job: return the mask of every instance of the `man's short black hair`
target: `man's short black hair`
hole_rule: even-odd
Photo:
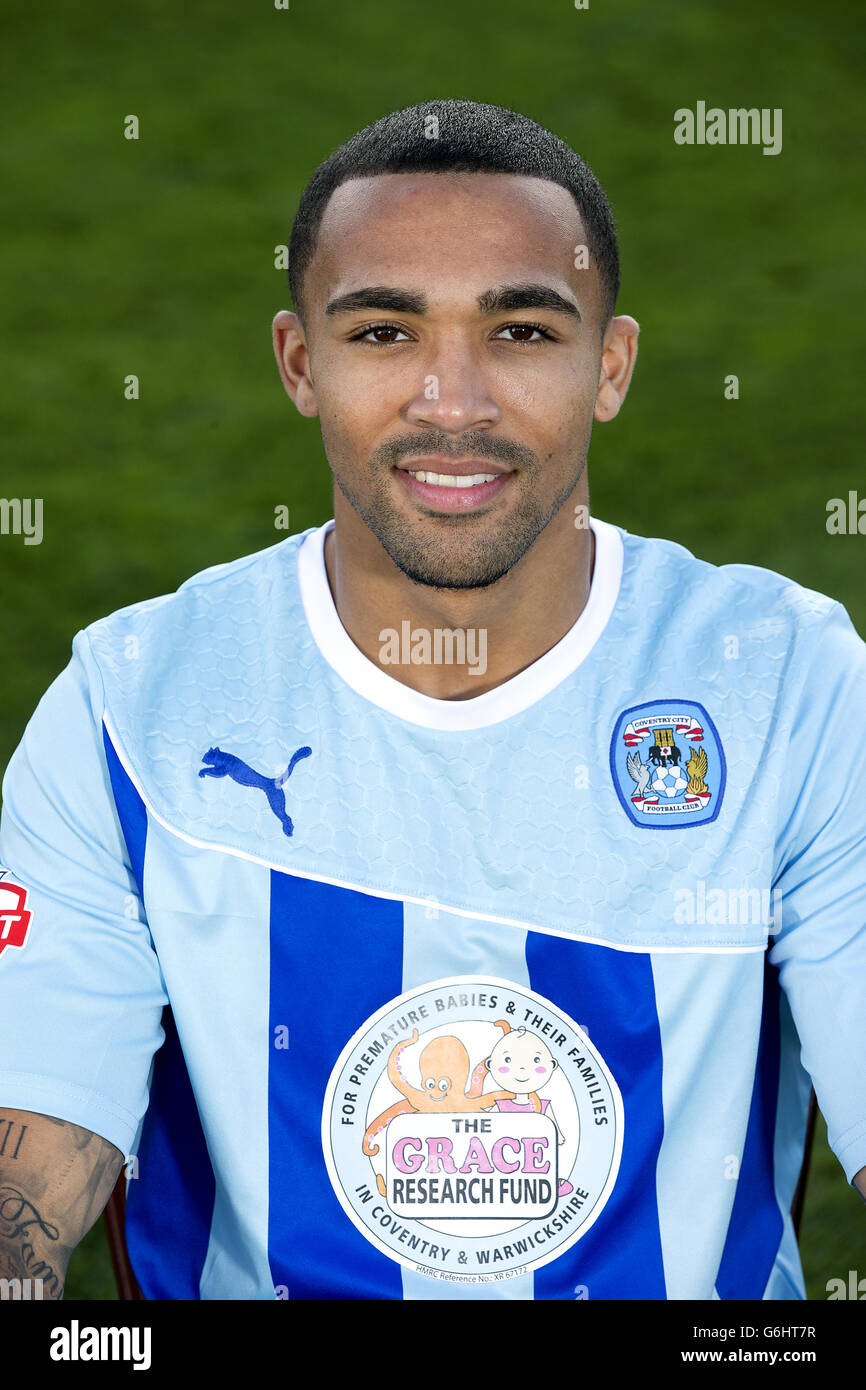
[[[390,173],[417,172],[487,172],[534,176],[555,182],[571,192],[581,216],[590,256],[597,267],[603,299],[603,326],[613,314],[619,289],[619,257],[614,221],[605,193],[592,171],[564,141],[523,114],[498,106],[458,98],[426,101],[386,115],[356,133],[318,167],[304,191],[293,223],[289,248],[289,285],[295,310],[304,323],[303,281],[316,248],[320,223],[333,190],[350,179]]]

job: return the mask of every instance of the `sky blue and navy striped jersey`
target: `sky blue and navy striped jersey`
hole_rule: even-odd
[[[573,628],[533,665],[488,693],[451,702],[422,695],[364,656],[341,627],[322,562],[325,525],[191,578],[175,593],[120,610],[76,635],[71,662],[43,696],[5,773],[0,831],[0,1104],[58,1116],[102,1135],[128,1156],[127,1246],[147,1299],[803,1299],[804,1287],[789,1211],[802,1156],[810,1078],[847,1180],[866,1164],[866,796],[866,650],[840,604],[757,567],[705,565],[680,546],[593,521],[596,549],[590,599]]]

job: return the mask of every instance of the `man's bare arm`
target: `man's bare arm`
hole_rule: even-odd
[[[866,1166],[854,1174],[853,1183],[865,1202],[866,1200]]]
[[[42,1279],[42,1297],[61,1300],[69,1259],[76,1246],[97,1220],[111,1194],[124,1160],[119,1150],[106,1140],[75,1124],[30,1111],[0,1108],[0,1279]]]

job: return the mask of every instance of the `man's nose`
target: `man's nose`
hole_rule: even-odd
[[[459,433],[468,429],[497,425],[501,420],[501,411],[491,393],[489,382],[481,364],[469,345],[459,346],[452,344],[431,357],[425,365],[423,379],[419,381],[417,392],[408,403],[405,414],[408,423],[433,427],[449,433]]]

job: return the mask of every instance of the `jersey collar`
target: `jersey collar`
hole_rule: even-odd
[[[620,587],[623,564],[623,538],[617,527],[594,518],[589,522],[595,537],[595,560],[589,598],[578,619],[558,643],[528,667],[495,688],[471,699],[455,700],[435,698],[416,691],[388,675],[361,652],[342,625],[331,594],[324,559],[324,543],[327,532],[334,527],[333,519],[306,535],[298,550],[298,575],[306,619],[317,646],[328,664],[357,694],[395,716],[422,727],[452,731],[477,729],[495,724],[530,708],[558,685],[578,667],[598,641],[613,611]]]

